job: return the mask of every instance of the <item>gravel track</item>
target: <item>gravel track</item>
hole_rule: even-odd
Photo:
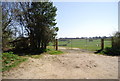
[[[91,52],[75,48],[73,49],[67,49],[62,47],[58,48],[66,53],[65,54],[57,55],[52,55],[46,54],[41,58],[36,59],[34,58],[29,58],[29,60],[20,64],[19,66],[3,73],[4,76],[1,78],[6,79],[117,79],[118,77],[118,57],[114,56],[107,56],[95,54]]]

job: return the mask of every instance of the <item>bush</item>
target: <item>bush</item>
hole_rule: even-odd
[[[117,32],[114,36],[114,40],[113,47],[117,49],[120,49],[120,32]]]
[[[114,36],[113,35],[114,42],[113,43],[113,47],[108,47],[103,50],[103,53],[108,55],[112,55],[115,56],[113,55],[119,56],[120,54],[120,32],[116,32]]]
[[[116,48],[108,47],[104,49],[103,52],[103,53],[107,55],[118,56],[120,55],[120,49]]]

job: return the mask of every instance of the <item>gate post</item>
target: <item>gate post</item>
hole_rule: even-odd
[[[71,50],[72,48],[72,38],[71,40]]]
[[[102,38],[101,41],[101,50],[105,49],[104,48],[104,38]]]
[[[56,50],[58,50],[58,39],[56,39],[56,44],[55,47],[56,45]]]

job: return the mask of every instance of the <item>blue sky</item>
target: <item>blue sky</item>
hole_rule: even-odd
[[[102,36],[108,36],[112,35],[115,31],[118,31],[118,3],[116,2],[54,2],[54,4],[57,8],[57,15],[56,17],[57,25],[55,26],[59,27],[58,38],[63,37],[85,37]]]

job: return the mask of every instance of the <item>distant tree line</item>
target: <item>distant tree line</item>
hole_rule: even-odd
[[[14,50],[19,51],[23,51],[28,50],[29,52],[42,50],[46,49],[47,46],[49,42],[54,40],[57,34],[57,30],[58,32],[59,28],[55,26],[56,24],[55,18],[57,9],[53,4],[52,2],[2,2],[1,6],[2,8],[2,40],[3,50],[4,50],[10,46],[14,48]]]

